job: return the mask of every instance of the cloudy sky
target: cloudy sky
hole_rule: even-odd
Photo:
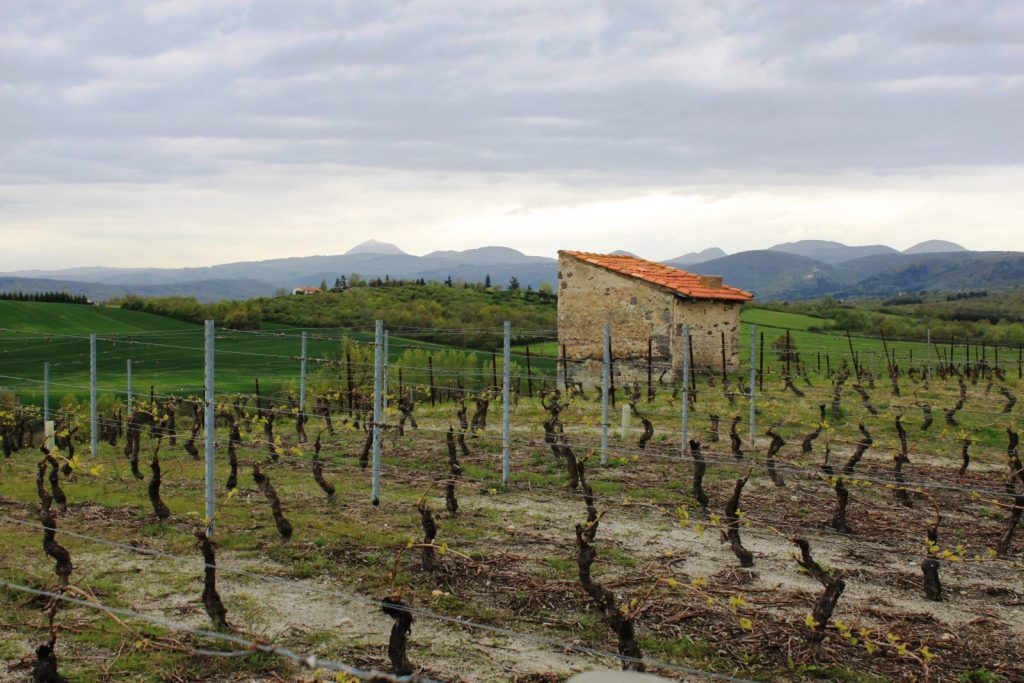
[[[177,266],[340,252],[369,237],[394,242],[411,253],[499,244],[546,256],[559,248],[631,251],[657,259],[717,245],[731,252],[802,238],[834,239],[853,244],[886,243],[901,249],[930,237],[953,240],[975,249],[1024,249],[1024,2],[710,1],[706,2],[449,0],[434,2],[168,0],[156,2],[2,0],[0,15],[0,270],[88,265]]]

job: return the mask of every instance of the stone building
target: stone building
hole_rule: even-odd
[[[753,294],[723,283],[720,276],[699,275],[631,256],[598,254],[573,251],[559,251],[558,294],[558,335],[570,365],[570,373],[578,375],[576,379],[594,381],[599,375],[593,365],[603,359],[603,329],[605,321],[610,324],[613,357],[617,374],[626,382],[646,374],[646,360],[650,349],[654,364],[678,377],[683,366],[684,326],[689,324],[693,363],[696,368],[721,368],[724,337],[726,367],[736,369],[739,364],[739,314],[742,303],[753,299]]]

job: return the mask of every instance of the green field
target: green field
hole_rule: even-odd
[[[148,313],[124,310],[120,308],[57,303],[46,303],[0,300],[0,334],[6,338],[25,333],[50,334],[127,334],[145,332],[196,330],[197,326],[162,316]]]
[[[41,403],[43,364],[51,363],[51,403],[55,405],[70,394],[81,400],[87,396],[89,379],[88,332],[98,333],[97,358],[98,384],[107,401],[121,400],[127,387],[126,365],[129,358],[133,365],[133,392],[188,395],[203,391],[203,327],[154,314],[108,307],[9,301],[0,301],[0,387],[15,391],[23,402]],[[773,346],[789,332],[807,374],[820,376],[846,362],[851,365],[851,345],[859,363],[880,377],[886,374],[885,348],[904,369],[951,353],[948,343],[929,347],[923,342],[891,341],[809,330],[828,327],[828,319],[750,307],[742,312],[740,351],[742,368],[749,368],[751,326],[756,324],[756,365],[763,363],[766,379],[779,376],[785,370]],[[265,322],[258,333],[218,329],[216,343],[216,379],[218,393],[254,392],[257,377],[264,393],[298,393],[301,328]],[[443,387],[462,381],[468,389],[484,386],[493,381],[492,352],[461,349],[393,335],[389,341],[389,362],[406,384],[428,385],[430,363],[434,369],[434,385]],[[308,327],[310,391],[335,385],[347,371],[346,357],[351,354],[353,374],[357,383],[372,378],[372,331]],[[526,374],[525,349],[530,348],[532,375],[554,376],[557,342],[544,341],[513,346],[513,374]],[[1019,349],[1003,348],[999,360],[1009,376],[1019,375]],[[968,350],[961,344],[952,349],[955,362],[962,363]],[[989,346],[986,358],[993,362],[996,351]],[[980,351],[972,348],[972,360]]]
[[[204,334],[201,326],[142,312],[103,307],[66,304],[0,301],[0,387],[16,392],[22,402],[41,403],[44,363],[51,363],[51,405],[73,394],[79,401],[88,396],[89,374],[89,332],[96,332],[98,386],[106,401],[121,400],[127,387],[127,360],[132,359],[133,394],[148,394],[151,386],[156,394],[188,395],[202,393],[204,366]],[[217,330],[215,372],[217,392],[254,392],[257,377],[264,393],[298,392],[302,329],[266,323],[259,333]],[[335,329],[308,328],[308,369],[311,391],[344,373],[347,365],[321,363],[323,359],[344,360],[343,338],[350,340],[353,374],[357,381],[372,377],[372,332]],[[445,385],[445,368],[454,365],[479,368],[481,377],[491,360],[490,352],[463,352],[439,345],[390,336],[388,352],[393,365],[408,365],[407,377],[410,382],[427,382],[428,356],[434,356],[436,384]]]

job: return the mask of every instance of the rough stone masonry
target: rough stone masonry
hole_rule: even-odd
[[[721,335],[725,334],[727,369],[736,369],[739,364],[739,314],[742,303],[753,298],[752,294],[724,284],[719,276],[698,275],[635,257],[560,251],[558,278],[558,337],[565,350],[575,380],[599,384],[601,362],[603,357],[603,326],[606,321],[610,323],[616,383],[636,380],[647,374],[646,358],[650,339],[656,378],[668,366],[674,379],[681,376],[684,344],[683,327],[689,325],[695,368],[721,368]]]

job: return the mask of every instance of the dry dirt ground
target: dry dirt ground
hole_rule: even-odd
[[[945,454],[914,453],[907,471],[911,486],[911,508],[894,500],[891,453],[870,449],[849,479],[851,535],[830,528],[836,495],[820,467],[821,453],[798,454],[791,444],[778,456],[785,487],[775,486],[765,473],[763,447],[739,460],[723,449],[707,449],[709,510],[703,511],[692,496],[693,465],[668,442],[655,441],[641,457],[628,447],[623,461],[601,468],[591,456],[586,470],[602,515],[595,540],[594,575],[635,619],[636,637],[652,671],[678,680],[704,680],[694,669],[754,680],[1024,680],[1024,586],[1021,536],[1006,557],[991,557],[1009,517],[1005,463],[998,452],[979,453],[966,476],[957,477],[958,461]],[[565,464],[536,442],[512,451],[520,477],[508,491],[495,484],[501,453],[491,440],[472,441],[457,488],[460,509],[454,519],[444,511],[445,422],[424,420],[424,429],[385,441],[384,499],[378,509],[368,502],[369,472],[358,467],[361,432],[342,432],[324,448],[325,474],[339,489],[330,499],[312,481],[308,451],[265,464],[296,532],[287,544],[279,539],[266,501],[250,476],[251,462],[267,460],[265,448],[254,444],[239,452],[239,492],[221,499],[217,534],[218,588],[236,634],[365,668],[388,669],[387,641],[393,623],[374,601],[398,589],[415,610],[408,657],[426,677],[454,681],[557,681],[583,670],[618,666],[615,635],[579,584],[575,525],[587,519],[583,495],[566,487]],[[202,602],[203,566],[191,531],[201,524],[202,466],[179,452],[166,448],[162,494],[173,514],[165,524],[154,519],[144,482],[136,482],[114,448],[101,455],[103,469],[62,480],[71,506],[57,516],[57,537],[74,559],[72,583],[106,603],[194,628],[210,627]],[[173,641],[184,650],[227,646],[127,619],[125,627],[91,608],[73,606],[59,612],[57,654],[71,680],[263,681],[312,679],[316,674],[274,657],[213,658],[157,649]],[[35,487],[36,453],[23,449],[0,466],[0,527],[4,538],[0,578],[49,590],[56,586],[52,561],[42,553]],[[44,601],[4,589],[0,680],[28,680],[34,648],[46,639]],[[810,645],[807,618],[823,588],[794,559],[796,536],[808,541],[815,559],[847,584],[820,646]],[[737,530],[755,565],[744,569],[722,539],[725,504],[738,478],[748,476]],[[925,600],[920,565],[930,552],[924,537],[940,511],[938,549],[944,600]],[[421,498],[433,511],[439,527],[436,571],[420,567],[420,548],[405,549],[424,535],[416,505]],[[845,463],[851,447],[836,442],[832,463]],[[115,547],[68,532],[126,544]],[[225,481],[228,469],[220,462],[217,482]],[[536,428],[521,432],[528,442]]]

